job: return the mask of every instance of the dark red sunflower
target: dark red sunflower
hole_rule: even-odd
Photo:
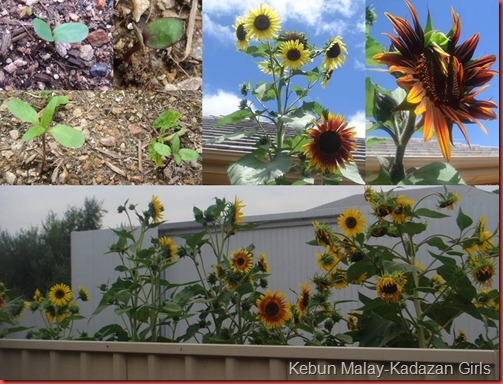
[[[333,173],[340,167],[345,169],[345,164],[354,160],[351,151],[355,151],[357,147],[355,138],[356,132],[353,127],[347,127],[348,123],[344,121],[343,117],[338,113],[335,117],[329,112],[327,120],[321,115],[321,125],[314,121],[315,126],[307,130],[306,136],[311,140],[303,146],[307,148],[304,153],[309,159],[309,165],[314,165],[316,170],[327,171]]]
[[[433,43],[431,37],[434,31],[429,31],[426,35],[419,22],[416,11],[409,1],[405,0],[412,16],[413,27],[403,18],[385,13],[399,37],[386,33],[398,52],[388,52],[375,55],[374,60],[389,67],[389,72],[399,76],[397,83],[400,87],[408,91],[406,101],[415,106],[414,112],[417,116],[424,114],[423,136],[425,141],[430,141],[434,129],[440,148],[445,159],[450,161],[451,125],[456,122],[469,145],[469,140],[464,123],[476,123],[487,134],[485,127],[477,119],[496,120],[496,114],[492,109],[497,107],[494,102],[486,100],[476,100],[475,96],[489,85],[475,89],[487,83],[498,72],[488,68],[496,61],[495,55],[487,55],[476,59],[472,59],[479,40],[478,32],[458,46],[461,26],[460,16],[451,8],[452,30],[446,35],[447,39],[442,46]]]

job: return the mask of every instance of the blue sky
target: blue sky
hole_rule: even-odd
[[[436,30],[447,33],[452,26],[451,17],[451,5],[461,18],[461,34],[458,45],[476,33],[480,33],[480,40],[474,55],[474,59],[489,54],[495,54],[498,58],[492,68],[498,70],[499,64],[499,5],[497,0],[482,0],[478,1],[456,0],[432,0],[428,1],[420,0],[410,0],[417,11],[419,20],[423,28],[426,23],[428,8],[430,12],[433,26]],[[371,28],[371,35],[385,47],[389,47],[390,39],[382,34],[384,31],[396,36],[389,21],[384,12],[403,17],[412,24],[410,13],[403,0],[375,0],[366,2],[372,4],[377,15],[377,21]],[[480,120],[487,130],[490,136],[486,136],[476,124],[465,124],[471,144],[476,144],[490,146],[499,146],[499,121],[490,121]],[[489,82],[490,86],[475,97],[480,100],[493,100],[499,106],[499,75],[497,75]],[[370,72],[373,81],[388,89],[397,88],[394,78],[388,74],[382,74],[374,72]],[[466,143],[460,131],[456,125],[453,130],[454,142]],[[494,111],[499,115],[499,108]]]
[[[253,58],[237,51],[235,47],[235,39],[232,26],[237,16],[243,16],[263,3],[271,5],[280,14],[282,30],[295,30],[306,33],[311,43],[321,48],[330,37],[341,36],[348,50],[347,61],[341,68],[335,70],[325,90],[319,84],[309,95],[307,101],[315,100],[334,113],[342,113],[359,131],[359,136],[364,136],[364,80],[365,76],[364,57],[364,0],[252,0],[248,1],[234,0],[204,0],[203,5],[204,61],[203,72],[204,89],[203,100],[203,115],[223,115],[237,110],[240,98],[239,84],[250,81],[267,81],[267,77],[258,70]],[[320,58],[314,62],[305,67],[309,69],[322,62]]]

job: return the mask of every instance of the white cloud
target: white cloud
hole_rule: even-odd
[[[203,16],[203,22],[204,34],[211,36],[220,41],[228,42],[232,42],[235,40],[231,26],[226,26],[219,24],[211,19],[209,15],[205,14]]]
[[[365,114],[363,110],[358,110],[355,114],[348,117],[347,119],[349,122],[349,126],[352,126],[356,128],[356,136],[365,138],[365,131],[366,133],[365,125],[366,127],[365,120]]]
[[[228,114],[237,110],[240,104],[241,98],[234,94],[223,90],[222,89],[218,89],[216,94],[208,94],[203,96],[203,116],[219,116]]]
[[[364,70],[366,69],[365,64],[361,61],[357,59],[355,59],[354,62],[354,68],[360,70]]]

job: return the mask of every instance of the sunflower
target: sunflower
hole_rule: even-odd
[[[322,254],[320,253],[316,254],[317,258],[317,264],[320,269],[326,272],[330,271],[339,263],[340,259],[335,252],[326,252]]]
[[[402,286],[396,277],[392,275],[387,275],[380,278],[376,286],[376,290],[381,299],[389,303],[392,302],[396,302],[399,300],[402,289]]]
[[[79,286],[78,291],[78,297],[84,302],[90,301],[89,300],[89,295],[87,291],[83,286]]]
[[[350,314],[347,319],[347,325],[349,330],[352,331],[357,331],[358,329],[358,318],[355,316]]]
[[[441,196],[441,200],[439,202],[438,207],[441,208],[447,208],[448,210],[452,210],[454,209],[454,205],[460,201],[460,198],[458,193],[454,192],[448,192],[445,196]]]
[[[42,302],[43,300],[41,293],[39,289],[36,289],[34,294],[33,299],[36,302]]]
[[[346,271],[338,269],[331,275],[332,284],[335,288],[335,289],[339,290],[347,287],[348,283],[347,282],[347,275]]]
[[[336,36],[338,37],[331,38],[326,44],[324,48],[324,54],[321,66],[328,71],[332,71],[342,65],[346,60],[347,49],[342,41],[340,36]]]
[[[482,289],[478,294],[476,298],[476,300],[474,304],[477,308],[485,307],[491,310],[495,311],[499,311],[499,303],[498,296],[492,296],[490,291]]]
[[[275,63],[273,64],[271,63],[267,60],[263,61],[262,61],[257,64],[260,71],[266,74],[271,75],[273,72],[273,67],[274,69],[274,75],[279,76],[281,72],[281,67]]]
[[[351,284],[360,284],[367,280],[368,277],[366,272],[355,278],[352,282],[351,280]]]
[[[176,254],[177,246],[173,243],[172,238],[163,236],[159,238],[158,243],[163,257],[168,261],[175,261],[176,259]]]
[[[48,294],[48,298],[51,304],[58,306],[63,306],[67,304],[72,298],[72,293],[68,285],[64,284],[55,284],[50,290]]]
[[[163,218],[162,213],[164,210],[164,208],[157,197],[157,196],[153,195],[150,203],[149,204],[149,213],[151,218],[153,219],[154,223],[159,223]]]
[[[411,211],[414,201],[409,199],[409,200],[403,195],[398,195],[394,201],[393,205],[393,209],[390,215],[392,219],[395,224],[403,224],[407,219],[411,218]]]
[[[467,341],[467,338],[465,332],[462,330],[457,330],[458,334],[454,341],[454,344],[458,344],[463,343]]]
[[[435,289],[438,294],[442,293],[445,289],[444,284],[445,286],[445,280],[440,276],[435,274],[431,277],[429,285],[430,285],[430,287]]]
[[[292,315],[289,303],[287,302],[283,293],[275,291],[272,295],[269,289],[266,294],[261,296],[256,302],[257,310],[257,319],[261,321],[266,327],[271,328],[279,327],[281,326],[292,317]]]
[[[239,50],[243,50],[247,48],[249,44],[248,34],[247,33],[245,29],[244,23],[245,23],[244,19],[241,17],[237,17],[234,26],[233,24],[234,32],[234,33],[236,37],[236,49]]]
[[[301,292],[298,298],[298,300],[296,304],[296,307],[299,317],[302,317],[305,313],[310,302],[310,298],[311,290],[308,282],[304,284],[298,284],[301,288]]]
[[[474,59],[472,57],[479,41],[479,34],[474,35],[460,45],[457,45],[460,36],[461,22],[460,17],[451,9],[453,27],[446,36],[432,31],[425,34],[418,20],[416,11],[409,1],[405,0],[411,14],[414,28],[403,18],[386,14],[398,36],[387,35],[398,52],[388,52],[375,55],[374,60],[389,67],[389,72],[397,76],[397,84],[408,92],[406,102],[413,107],[416,116],[424,114],[423,135],[425,141],[429,141],[435,131],[442,154],[446,160],[450,161],[450,148],[452,125],[457,124],[469,145],[469,139],[463,123],[476,123],[487,134],[486,128],[476,119],[494,120],[497,116],[492,109],[497,107],[493,101],[475,99],[476,95],[486,87],[476,89],[491,80],[496,71],[488,69],[497,60],[493,54]],[[443,37],[444,42],[439,41]]]
[[[341,229],[343,233],[349,236],[355,236],[360,233],[364,231],[365,222],[366,220],[359,211],[355,208],[348,208],[343,214],[339,216],[338,221],[338,225]]]
[[[230,209],[229,209],[231,216],[231,228],[229,229],[229,233],[237,233],[238,229],[237,224],[238,226],[240,222],[244,221],[242,209],[242,208],[246,206],[243,204],[241,200],[239,200],[236,195],[235,198],[234,204],[230,204]]]
[[[232,252],[231,257],[231,265],[233,270],[245,273],[248,273],[253,266],[251,253],[245,249],[239,249]]]
[[[375,201],[379,199],[379,195],[378,194],[372,187],[373,186],[365,186],[364,193],[364,197],[367,202],[372,205]]]
[[[316,288],[317,291],[322,294],[326,294],[330,292],[331,286],[332,284],[330,280],[327,276],[323,275],[315,274],[313,278],[313,283],[315,284]]]
[[[352,151],[355,151],[357,147],[355,138],[356,132],[353,127],[347,127],[348,122],[344,122],[343,117],[338,113],[335,118],[332,113],[329,113],[327,121],[322,115],[320,124],[313,120],[314,127],[307,130],[305,135],[311,140],[303,146],[307,148],[304,153],[310,160],[309,165],[314,165],[316,170],[327,171],[333,173],[340,167],[345,169],[345,164],[353,161]]]
[[[56,323],[61,323],[68,315],[68,311],[64,310],[60,312],[56,311],[55,307],[54,306],[50,306],[46,309],[45,313],[47,318],[50,324],[56,321]]]
[[[492,286],[492,279],[496,272],[495,264],[487,258],[483,257],[477,258],[472,258],[470,262],[471,266],[472,275],[476,283],[480,285],[488,288]]]
[[[264,253],[260,253],[259,255],[258,264],[260,271],[265,273],[269,273],[270,271],[270,267],[266,260],[266,256]]]
[[[249,12],[244,21],[244,28],[249,36],[251,38],[260,41],[266,41],[278,35],[278,32],[280,28],[280,19],[275,11],[269,5],[261,4],[258,8]]]
[[[332,231],[327,225],[323,224],[321,224],[317,221],[313,222],[316,240],[319,246],[326,248],[331,248],[333,245],[332,236],[333,238]]]
[[[309,51],[305,49],[303,44],[298,40],[284,42],[280,45],[279,50],[278,56],[282,59],[282,64],[293,69],[297,69],[301,67],[306,64],[310,60],[310,56]]]

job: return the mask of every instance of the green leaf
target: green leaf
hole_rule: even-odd
[[[430,210],[426,208],[419,208],[421,209],[417,209],[414,213],[419,216],[433,218],[445,218],[450,216],[436,211]]]
[[[33,26],[36,33],[43,40],[51,42],[54,41],[53,35],[50,26],[44,21],[38,18],[37,18],[33,20]]]
[[[359,261],[359,262],[353,264],[348,268],[347,273],[347,281],[351,283],[353,281],[360,277],[362,274],[367,273],[368,278],[372,276],[376,273],[376,270],[374,264],[370,262],[363,261]]]
[[[283,118],[284,123],[289,127],[296,130],[300,131],[304,131],[308,124],[312,124],[314,116],[300,108],[294,111],[294,112],[289,114]]]
[[[272,100],[276,98],[276,94],[274,90],[271,86],[271,85],[264,82],[262,82],[256,85],[258,86],[252,91],[252,95],[256,97],[258,100],[263,102]]]
[[[31,106],[31,105],[17,98],[10,100],[7,105],[8,109],[13,115],[19,119],[24,122],[28,122],[34,124],[39,124],[38,114]]]
[[[340,167],[339,170],[342,175],[343,176],[349,180],[353,181],[354,183],[361,184],[365,184],[365,182],[361,176],[355,162],[350,162],[352,163],[346,164],[345,168]]]
[[[165,157],[171,156],[171,150],[169,146],[165,144],[157,142],[155,142],[153,146],[153,148],[155,151],[157,153],[162,156],[167,156]]]
[[[385,48],[373,38],[370,34],[366,34],[365,47],[365,64],[371,66],[379,66],[381,65],[373,60],[373,56],[380,53],[385,52]]]
[[[171,150],[174,154],[179,152],[180,148],[180,139],[178,135],[175,135],[171,143]]]
[[[182,160],[182,158],[179,153],[173,153],[173,157],[177,165],[181,164]]]
[[[45,133],[45,128],[39,125],[37,125],[29,128],[27,132],[22,136],[22,141],[27,141],[39,136],[40,136]]]
[[[315,101],[311,101],[313,102],[303,102],[302,106],[298,109],[305,111],[313,112],[315,115],[320,116],[324,114],[325,110],[322,105]]]
[[[171,317],[178,316],[182,315],[183,309],[177,303],[173,302],[165,302],[160,308],[160,313],[166,314],[167,315]]]
[[[199,153],[195,150],[191,149],[184,148],[180,149],[179,154],[181,157],[183,161],[197,161],[199,158]]]
[[[403,232],[408,234],[411,235],[415,235],[423,232],[427,229],[427,225],[423,223],[408,222],[401,225],[401,228]]]
[[[243,52],[254,57],[259,57],[268,58],[268,56],[266,52],[267,48],[268,47],[264,44],[256,46],[248,46],[245,50],[244,48]]]
[[[410,173],[405,179],[398,183],[398,185],[451,185],[466,184],[454,167],[450,164],[438,162],[434,162],[426,165]]]
[[[456,221],[458,228],[462,231],[471,226],[473,222],[473,221],[470,216],[465,215],[460,206],[456,220]]]
[[[69,99],[65,96],[60,96],[62,95],[58,96],[52,97],[46,107],[42,110],[41,125],[44,127],[48,127],[48,126],[52,120],[55,109],[60,105],[68,103]]]
[[[264,163],[259,160],[252,154],[248,154],[239,159],[238,161],[230,166],[227,171],[231,184],[246,184],[250,185],[265,184],[269,183],[282,176],[290,169],[293,164],[292,159],[284,152],[277,154],[269,163]]]
[[[446,245],[444,241],[439,237],[433,237],[429,239],[426,242],[428,245],[433,246],[443,251],[447,250],[449,247],[450,246]]]
[[[241,121],[247,118],[253,117],[253,113],[251,111],[247,110],[237,110],[239,111],[232,112],[232,113],[225,116],[221,119],[215,124],[215,127],[217,127],[228,124],[233,124]]]
[[[87,25],[80,23],[65,23],[61,24],[54,28],[53,32],[54,40],[69,43],[74,43],[79,42],[83,40],[87,37],[89,31]]]
[[[170,128],[175,127],[177,124],[178,119],[182,116],[179,112],[170,110],[166,110],[160,114],[158,118],[154,121],[153,126],[153,128],[163,128],[164,130]]]
[[[305,72],[306,80],[311,83],[312,82],[314,82],[320,79],[322,75],[319,71],[319,70],[317,67],[311,71],[307,71]]]
[[[373,146],[379,144],[384,143],[388,140],[387,139],[378,137],[367,137],[365,142],[366,148],[369,148]],[[366,131],[369,132],[369,130]],[[375,125],[377,125],[376,123]]]
[[[82,146],[85,142],[85,138],[83,134],[79,131],[69,126],[59,124],[49,129],[48,132],[62,145],[69,148],[78,148]]]

